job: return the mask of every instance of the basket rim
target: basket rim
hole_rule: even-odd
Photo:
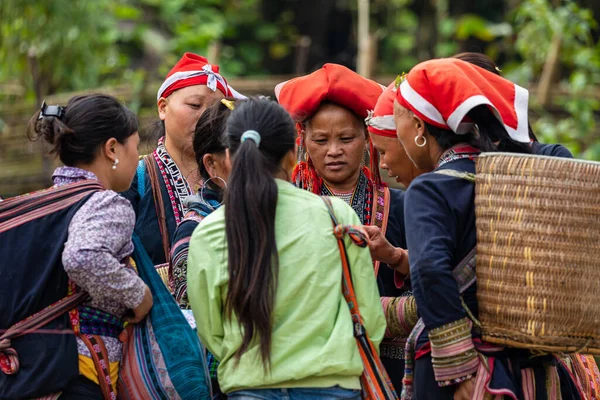
[[[592,165],[596,165],[600,166],[600,162],[596,161],[587,160],[572,158],[566,158],[551,156],[532,154],[517,153],[501,152],[483,152],[479,154],[478,158],[491,158],[495,157],[506,156],[520,158],[533,158],[538,159],[557,160],[575,163],[578,163]]]

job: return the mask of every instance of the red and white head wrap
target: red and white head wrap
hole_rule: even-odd
[[[461,134],[469,132],[472,125],[465,118],[468,112],[479,105],[487,105],[504,126],[512,139],[519,142],[529,143],[528,126],[528,99],[529,95],[527,90],[497,75],[461,60],[449,58],[426,61],[415,66],[401,83],[396,93],[396,98],[400,105],[410,110],[429,124]]]
[[[278,84],[275,89],[275,93],[280,105],[285,108],[296,122],[298,131],[299,161],[293,172],[293,179],[298,186],[316,193],[320,193],[322,180],[318,175],[310,159],[302,160],[305,150],[301,132],[303,123],[314,115],[325,101],[344,107],[362,119],[366,118],[369,112],[375,105],[384,88],[376,82],[366,78],[343,66],[336,64],[325,64],[322,68],[308,75],[300,77]],[[370,142],[372,158],[370,162],[374,162],[375,168],[371,170],[363,166],[366,175],[378,185],[381,184],[375,153]]]
[[[396,97],[396,83],[392,82],[385,90],[378,99],[373,111],[370,111],[368,116],[365,121],[369,132],[376,135],[396,138],[396,129],[393,114],[393,104]]]
[[[241,99],[246,97],[237,92],[227,84],[226,80],[219,74],[219,67],[216,65],[211,65],[206,58],[187,51],[168,74],[165,80],[159,89],[157,95],[157,100],[162,97],[165,98],[171,95],[176,90],[191,86],[200,85],[205,85],[213,91],[220,90],[226,97],[233,97]]]
[[[369,79],[365,78],[353,71],[341,65],[335,64],[325,64],[322,68],[308,75],[300,77],[278,84],[274,90],[279,104],[287,110],[295,121],[301,122],[313,116],[317,111],[323,102],[327,101],[344,107],[363,119],[367,117],[368,113],[374,106],[383,89],[381,85]]]

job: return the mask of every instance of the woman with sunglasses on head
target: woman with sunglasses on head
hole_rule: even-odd
[[[112,97],[104,95],[87,95],[72,98],[65,107],[45,105],[30,121],[30,134],[49,143],[64,165],[53,172],[53,188],[0,202],[0,238],[3,264],[0,273],[0,338],[13,325],[35,314],[28,322],[40,321],[39,326],[24,335],[0,340],[0,399],[47,397],[65,399],[100,399],[114,397],[123,346],[119,338],[124,322],[140,322],[152,307],[152,293],[137,274],[130,261],[135,214],[129,202],[116,192],[128,189],[134,176],[138,160],[138,124],[135,115]]]

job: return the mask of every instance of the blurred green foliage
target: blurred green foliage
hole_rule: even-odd
[[[600,139],[596,131],[597,124],[593,113],[600,111],[600,102],[594,92],[600,82],[600,46],[592,41],[592,30],[598,27],[590,10],[582,8],[572,1],[564,1],[560,7],[552,8],[546,0],[527,0],[516,10],[515,27],[519,33],[516,40],[515,47],[521,58],[521,62],[513,64],[509,71],[508,77],[522,85],[526,85],[540,76],[552,38],[557,33],[562,39],[559,59],[562,79],[555,85],[563,89],[564,94],[555,98],[555,103],[566,111],[566,115],[558,116],[536,105],[535,101],[530,101],[531,109],[540,116],[533,127],[542,142],[565,144],[574,154],[587,159],[600,160]]]
[[[324,2],[295,0],[280,2],[273,0],[107,0],[80,1],[61,0],[0,0],[0,108],[7,99],[37,100],[48,94],[132,82],[135,93],[130,105],[137,111],[141,105],[139,94],[148,80],[162,78],[185,51],[218,57],[223,73],[229,76],[293,72],[278,61],[293,59],[300,33],[296,11],[301,7],[314,7],[317,14]],[[380,75],[394,75],[408,70],[425,57],[444,57],[463,51],[483,51],[499,62],[505,76],[526,87],[538,82],[554,34],[561,33],[560,69],[556,85],[563,95],[556,97],[550,111],[537,106],[533,95],[530,101],[535,123],[533,128],[542,141],[564,143],[578,156],[600,160],[600,141],[596,117],[600,107],[596,91],[600,82],[600,48],[591,36],[598,28],[591,11],[580,6],[573,0],[525,0],[520,2],[493,0],[504,6],[482,12],[462,12],[473,8],[467,0],[439,0],[428,2],[417,0],[371,0],[371,30],[377,38],[378,46],[376,72]],[[351,10],[356,21],[356,1],[335,1],[335,6]],[[330,40],[313,36],[313,42]]]

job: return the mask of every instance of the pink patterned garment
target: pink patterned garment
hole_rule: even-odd
[[[69,277],[76,285],[89,293],[92,300],[85,305],[107,312],[121,318],[128,309],[132,309],[140,304],[144,296],[145,284],[133,269],[127,268],[124,262],[133,252],[133,245],[131,239],[135,222],[135,214],[128,200],[113,191],[105,190],[92,195],[76,213],[70,222],[67,241],[63,252],[62,259],[65,270]],[[54,183],[58,186],[87,179],[97,179],[93,173],[73,167],[59,167],[53,175]],[[117,338],[103,337],[111,362],[120,361],[123,347]],[[91,357],[90,352],[81,340],[77,338],[79,354]]]

